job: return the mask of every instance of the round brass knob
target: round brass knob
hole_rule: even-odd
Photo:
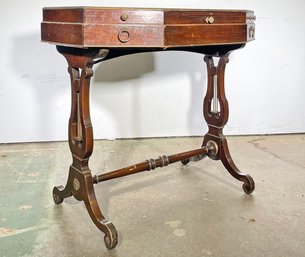
[[[128,15],[129,14],[125,13],[120,16],[122,17],[120,17],[122,21],[126,21],[128,19]]]
[[[211,17],[206,17],[206,23],[211,24],[215,23],[213,22],[215,21],[213,16],[209,16]]]

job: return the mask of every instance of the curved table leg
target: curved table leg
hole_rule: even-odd
[[[240,181],[244,182],[242,188],[243,186],[243,189],[246,194],[250,194],[254,191],[255,187],[255,183],[253,179],[250,175],[242,173],[237,167],[233,161],[229,151],[228,146],[226,140],[223,140],[222,145],[221,151],[220,155],[221,161],[229,173],[235,178]]]
[[[89,159],[93,150],[93,131],[90,117],[89,102],[89,96],[90,80],[93,75],[92,67],[94,63],[98,62],[107,56],[109,50],[77,50],[65,47],[57,47],[57,49],[65,57],[68,62],[71,81],[72,102],[71,107],[71,113],[69,121],[69,144],[73,159],[73,163],[70,167],[69,174],[66,186],[53,187],[53,197],[56,204],[62,203],[63,199],[73,195],[78,200],[84,202],[87,210],[92,220],[99,230],[105,234],[104,238],[105,244],[108,249],[112,249],[117,245],[118,239],[117,231],[112,223],[106,220],[101,211],[98,204],[93,186],[93,179],[88,165]]]
[[[246,194],[251,194],[255,188],[255,183],[251,176],[241,173],[234,163],[230,154],[226,139],[223,133],[223,129],[227,122],[229,117],[229,108],[225,93],[224,80],[225,70],[226,64],[229,62],[228,53],[220,57],[217,68],[214,64],[213,57],[206,55],[204,59],[206,63],[208,72],[208,83],[207,92],[204,101],[204,116],[209,128],[209,130],[204,139],[204,143],[210,140],[212,140],[217,143],[219,151],[218,154],[210,157],[215,160],[220,160],[231,175],[238,180],[244,182],[243,189]]]
[[[206,62],[208,79],[206,95],[204,99],[204,105],[203,107],[204,117],[209,129],[207,134],[205,135],[202,146],[206,145],[210,141],[217,145],[217,152],[212,154],[207,153],[209,157],[214,160],[220,160],[231,175],[238,180],[244,182],[243,189],[246,194],[251,194],[255,188],[255,183],[251,176],[246,174],[241,173],[234,163],[230,154],[226,139],[223,133],[223,129],[228,120],[229,114],[229,108],[225,93],[224,80],[225,69],[226,65],[229,62],[228,53],[219,57],[218,66],[214,66],[214,61],[212,56],[205,56],[204,61]],[[185,165],[193,159],[188,159],[181,161]],[[200,160],[200,158],[193,160]]]
[[[54,201],[57,205],[63,202],[63,199],[73,195],[76,199],[80,201],[84,201],[87,210],[93,222],[98,228],[101,232],[105,233],[104,240],[105,244],[108,249],[113,249],[117,245],[118,239],[117,231],[112,223],[106,220],[101,211],[98,204],[93,186],[91,171],[89,169],[86,171],[80,172],[72,166],[70,168],[69,176],[66,187],[62,189],[64,187],[54,187],[53,193]]]

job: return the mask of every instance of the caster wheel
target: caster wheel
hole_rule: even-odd
[[[251,178],[253,177],[247,176],[247,181],[245,182],[244,183],[242,187],[244,191],[246,194],[250,194],[254,191],[255,187],[255,183],[253,179]]]
[[[108,247],[106,248],[110,250],[115,248],[117,244],[118,240],[117,239],[117,235],[116,231],[115,234],[112,234],[111,231],[109,235],[105,235],[104,238],[104,240],[105,246]]]
[[[61,186],[58,186],[60,187],[55,187],[53,190],[53,199],[55,204],[61,204],[63,202],[63,198],[57,194],[55,190],[58,189],[56,190],[61,190],[65,187]]]
[[[63,198],[62,198],[58,195],[54,193],[53,194],[53,199],[55,204],[61,204],[63,202]]]

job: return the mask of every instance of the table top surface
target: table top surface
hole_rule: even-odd
[[[243,44],[255,39],[255,17],[253,11],[245,10],[213,10],[205,9],[133,8],[91,7],[87,7],[51,7],[43,8],[43,20],[41,24],[41,37],[42,41],[64,46],[70,46],[80,48],[96,47],[113,48],[167,48],[201,46],[218,45]]]
[[[43,10],[50,10],[54,9],[58,10],[63,9],[76,9],[87,10],[91,9],[102,10],[118,10],[122,11],[127,10],[140,10],[147,11],[145,10],[158,11],[210,11],[208,12],[213,11],[234,12],[252,12],[254,11],[243,9],[245,10],[237,9],[202,9],[182,8],[160,8],[140,7],[112,7],[92,6],[62,6],[58,7],[44,7]]]

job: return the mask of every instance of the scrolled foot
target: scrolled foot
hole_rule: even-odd
[[[63,190],[65,188],[62,186],[57,186],[59,187],[54,187],[53,192],[53,199],[55,204],[61,204],[63,202],[63,198],[59,195],[59,192]]]
[[[62,203],[64,198],[70,197],[72,194],[70,190],[69,191],[66,185],[66,187],[62,186],[57,186],[59,187],[54,187],[53,190],[53,199],[55,204],[60,204]]]
[[[245,179],[244,183],[242,187],[244,191],[246,194],[250,194],[254,191],[255,187],[255,183],[252,177],[248,175],[245,176],[246,180]]]
[[[98,205],[93,186],[91,172],[82,174],[83,178],[84,179],[80,179],[81,183],[80,182],[80,187],[83,191],[81,195],[80,199],[84,201],[85,205],[90,216],[93,222],[97,227],[101,231],[105,234],[104,239],[105,245],[108,249],[112,249],[116,247],[118,241],[118,237],[117,232],[115,227],[112,223],[105,219]]]
[[[115,248],[118,242],[118,237],[117,232],[113,224],[107,221],[105,222],[103,222],[103,224],[106,228],[104,239],[105,245],[109,250]]]
[[[232,159],[231,155],[230,155],[226,140],[223,137],[222,142],[222,146],[220,152],[220,158],[223,164],[229,173],[235,178],[240,181],[244,183],[242,187],[244,191],[246,194],[250,194],[254,191],[255,187],[255,183],[253,179],[250,175],[243,173],[238,169]]]

